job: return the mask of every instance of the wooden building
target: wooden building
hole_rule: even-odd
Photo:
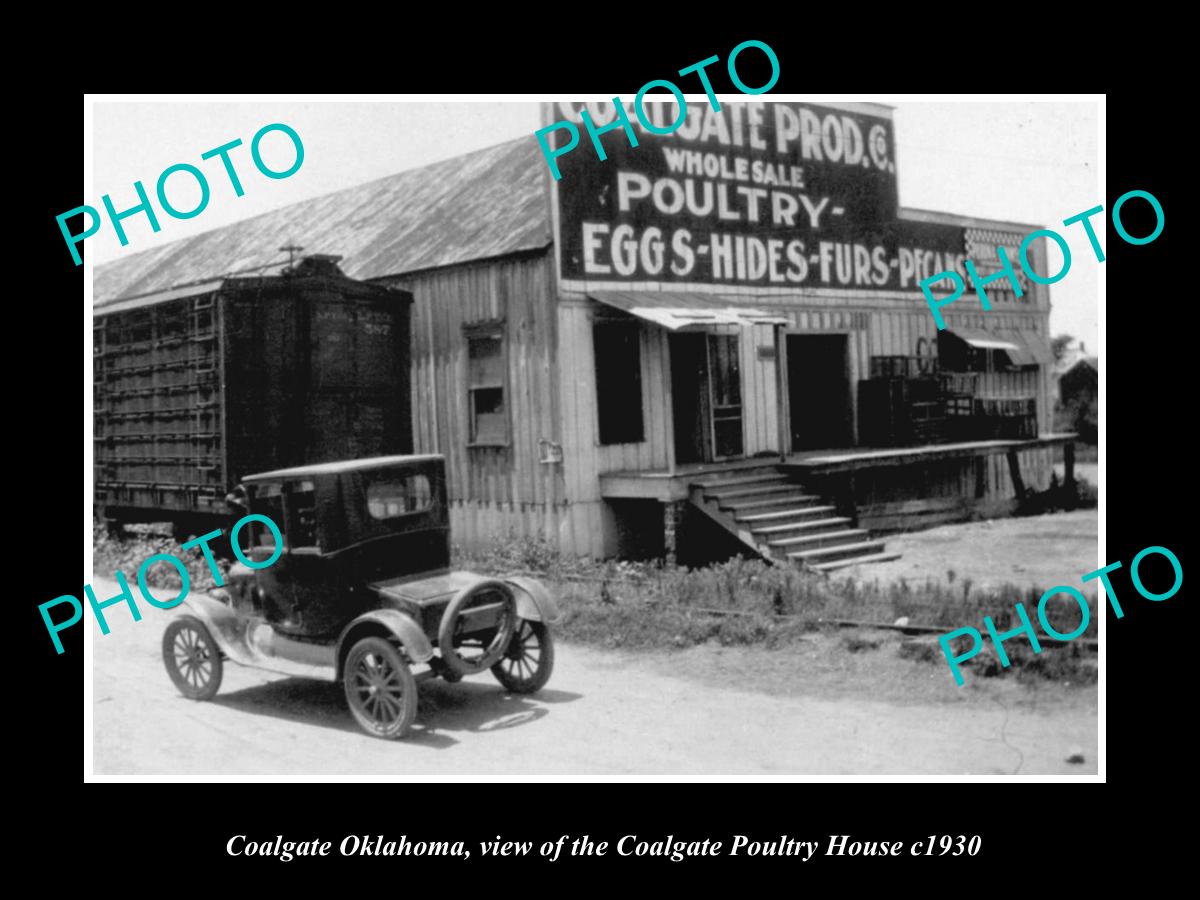
[[[583,146],[559,159],[564,177],[555,182],[533,136],[304,202],[97,267],[94,285],[97,306],[221,275],[278,268],[286,244],[338,257],[347,276],[400,286],[413,293],[411,399],[415,452],[446,455],[455,542],[475,548],[506,537],[544,537],[565,553],[596,556],[685,553],[689,533],[701,544],[721,532],[739,547],[820,564],[880,556],[883,549],[865,530],[1011,512],[1022,494],[1049,484],[1052,402],[1049,394],[1048,289],[1021,276],[1023,297],[1001,280],[987,287],[994,309],[983,312],[963,265],[975,259],[980,277],[995,270],[997,245],[1015,250],[1033,226],[898,208],[890,109],[875,105],[751,104],[731,117],[692,105],[679,133],[659,139],[639,126],[637,149],[618,130],[605,135],[606,162]],[[968,295],[944,308],[947,329],[939,333],[917,281],[949,269],[961,274]],[[1037,243],[1029,255],[1037,271],[1045,272],[1045,250]],[[549,122],[578,108],[561,105],[547,111]]]
[[[1062,366],[1057,374],[1058,420],[1064,426],[1078,433],[1082,442],[1093,444],[1097,443],[1099,405],[1098,387],[1099,362],[1098,357],[1081,354],[1072,363]]]

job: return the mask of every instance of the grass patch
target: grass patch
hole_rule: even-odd
[[[883,643],[877,636],[837,629],[836,621],[890,624],[906,616],[908,624],[934,626],[948,630],[968,626],[983,630],[982,617],[991,615],[998,632],[1019,626],[1013,605],[1020,600],[1033,619],[1043,588],[1008,584],[992,589],[979,589],[968,579],[958,579],[949,571],[947,581],[859,582],[851,578],[833,579],[757,560],[738,558],[698,570],[658,563],[563,559],[547,541],[517,540],[496,543],[484,554],[466,554],[455,548],[451,566],[490,575],[523,574],[543,579],[558,598],[563,617],[555,632],[565,640],[610,649],[681,649],[710,642],[726,646],[791,647],[818,630],[844,635],[835,645],[848,654],[877,652]],[[120,570],[133,585],[139,565],[152,554],[171,554],[185,561],[193,590],[208,591],[215,587],[211,569],[198,549],[183,551],[177,541],[150,526],[130,526],[125,537],[113,538],[99,525],[94,530],[94,570],[104,578]],[[1026,675],[1082,682],[1095,681],[1094,656],[1075,644],[1034,655],[1017,638],[1005,645],[1017,668]],[[1073,632],[1081,619],[1078,602],[1069,595],[1056,595],[1047,602],[1047,619],[1060,634]],[[182,583],[174,567],[164,562],[148,570],[149,586],[177,592]],[[1090,623],[1083,637],[1097,637],[1096,600],[1092,595],[1088,601]],[[216,563],[224,578],[231,563],[217,556]],[[939,652],[931,662],[945,665]]]
[[[1021,601],[1037,628],[1036,609],[1044,588],[1011,584],[982,589],[949,571],[947,581],[860,582],[850,578],[830,579],[793,568],[740,558],[697,570],[660,564],[560,559],[546,542],[522,540],[496,544],[485,554],[454,553],[454,566],[491,574],[522,573],[543,579],[558,596],[564,617],[557,630],[565,640],[607,648],[683,648],[708,642],[786,648],[816,629],[833,629],[839,620],[887,625],[906,617],[909,624],[953,629],[968,626],[984,631],[983,616],[991,616],[998,632],[1019,626],[1014,604]],[[1018,651],[1009,651],[1016,669],[1052,679],[1088,680],[1079,672],[1091,655],[1073,646],[1026,657]],[[1060,634],[1073,632],[1081,620],[1078,604],[1070,595],[1056,595],[1046,603],[1047,620]],[[850,654],[878,650],[885,641],[852,631],[837,645]],[[1083,637],[1097,637],[1095,596],[1087,598],[1089,623]],[[940,651],[929,661],[945,666]]]

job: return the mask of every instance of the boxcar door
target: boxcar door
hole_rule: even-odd
[[[312,480],[288,483],[284,491],[287,541],[287,564],[281,586],[286,592],[291,605],[288,614],[277,626],[281,631],[313,637],[319,637],[338,630],[341,623],[338,612],[343,603],[341,586],[336,583],[332,567],[322,555],[317,526],[317,495]]]
[[[256,570],[254,580],[261,602],[261,613],[272,625],[287,630],[294,604],[292,584],[294,576],[289,550],[287,517],[284,502],[284,484],[276,482],[260,482],[251,487],[250,508],[253,513],[267,516],[278,528],[282,537],[282,551],[273,565]],[[263,563],[275,554],[275,538],[270,529],[258,521],[253,521],[243,529],[238,538],[244,554],[256,563]]]

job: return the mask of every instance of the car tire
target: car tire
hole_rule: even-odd
[[[502,660],[519,620],[516,611],[516,601],[511,586],[497,579],[483,579],[463,589],[450,600],[443,612],[439,627],[438,644],[442,660],[450,670],[461,676],[469,676],[483,673]],[[485,648],[479,641],[480,655],[469,659],[462,656],[454,645],[459,616],[475,598],[484,593],[495,593],[501,596],[506,606],[501,623]]]
[[[554,646],[549,628],[542,622],[523,619],[519,621],[502,659],[491,667],[491,672],[500,684],[511,693],[532,694],[543,688],[550,678],[554,663]]]
[[[182,694],[189,699],[204,701],[212,699],[219,690],[223,674],[223,662],[219,648],[205,624],[195,616],[185,615],[171,621],[163,633],[162,652],[165,666],[171,679]]]
[[[348,706],[359,727],[368,734],[385,739],[401,739],[407,734],[415,718],[418,700],[416,681],[400,652],[393,644],[381,637],[366,637],[354,644],[347,655],[343,670],[343,683]]]

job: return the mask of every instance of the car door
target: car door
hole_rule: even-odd
[[[285,511],[284,482],[259,482],[252,486],[249,499],[250,512],[268,517],[279,529],[283,543],[278,560],[269,566],[255,570],[255,582],[263,615],[271,624],[284,630],[292,630],[291,616],[294,605],[294,574],[288,537],[288,519]],[[245,528],[246,536],[238,535],[244,555],[255,563],[264,563],[276,553],[275,536],[262,522],[253,521]]]
[[[311,636],[319,636],[329,631],[329,606],[337,599],[330,583],[330,563],[322,554],[317,522],[317,502],[314,482],[309,479],[285,483],[284,488],[284,503],[287,528],[288,563],[281,589],[286,589],[291,607],[287,622],[279,629]]]

